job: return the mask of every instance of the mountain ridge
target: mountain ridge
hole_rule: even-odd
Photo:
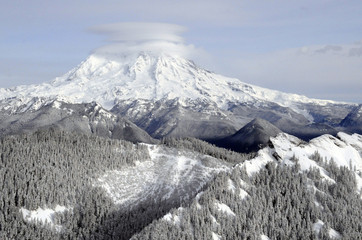
[[[34,132],[40,129],[48,129],[50,128],[59,129],[70,132],[76,132],[80,134],[92,134],[103,137],[126,140],[135,143],[139,142],[150,143],[157,143],[157,141],[151,137],[144,131],[128,120],[121,117],[106,110],[95,102],[76,104],[71,104],[55,100],[52,102],[48,103],[36,110],[30,111],[26,111],[10,115],[0,112],[0,136],[23,133]]]

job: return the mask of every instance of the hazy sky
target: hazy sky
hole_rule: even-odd
[[[151,47],[148,43],[158,41],[157,47],[165,47],[194,59],[197,64],[210,70],[227,76],[239,78],[243,82],[278,90],[305,95],[309,97],[362,103],[362,1],[294,0],[277,1],[209,0],[176,0],[172,1],[158,0],[135,0],[129,1],[115,0],[89,1],[71,0],[56,1],[42,0],[0,0],[0,87],[8,87],[23,84],[39,83],[50,80],[65,73],[78,64],[95,51],[105,51],[116,44],[120,50],[138,46]]]

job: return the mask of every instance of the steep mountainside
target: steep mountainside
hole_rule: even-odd
[[[206,139],[225,137],[234,133],[248,122],[257,117],[264,118],[282,130],[298,135],[303,133],[301,127],[308,125],[310,130],[309,138],[321,134],[319,123],[325,124],[326,127],[337,126],[356,105],[322,100],[310,99],[306,97],[294,94],[289,94],[267,89],[244,83],[237,79],[225,77],[200,68],[192,62],[177,56],[157,55],[147,52],[142,52],[135,55],[104,55],[94,54],[68,73],[50,82],[37,85],[22,86],[6,89],[0,89],[0,110],[10,114],[37,110],[55,100],[71,103],[89,103],[94,101],[113,113],[120,114],[145,130],[154,137],[173,136],[191,136]]]

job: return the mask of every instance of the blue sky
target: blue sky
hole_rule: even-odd
[[[179,36],[184,44],[197,50],[194,59],[197,64],[215,72],[232,77],[236,77],[245,82],[260,86],[287,92],[302,94],[309,97],[362,103],[362,1],[329,1],[325,0],[315,1],[284,1],[198,0],[168,1],[160,0],[148,1],[144,0],[122,1],[111,0],[95,1],[66,0],[62,1],[26,0],[16,0],[10,1],[0,0],[0,87],[9,87],[17,85],[39,83],[50,80],[65,73],[77,65],[96,49],[114,43],[113,34],[118,31],[113,27],[111,32],[94,31],[95,26],[110,26],[106,24],[125,22],[151,22],[168,23],[180,26],[182,31],[173,32],[173,36]]]

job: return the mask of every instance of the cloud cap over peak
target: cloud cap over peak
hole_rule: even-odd
[[[99,34],[103,34],[108,36],[108,41],[115,42],[133,42],[156,41],[165,41],[179,43],[183,43],[184,41],[180,35],[187,30],[185,27],[179,25],[173,24],[164,23],[146,22],[120,22],[122,23],[117,23],[98,25],[94,26],[89,29],[92,32]]]
[[[141,52],[147,52],[157,55],[164,54],[180,56],[186,58],[197,59],[202,58],[205,52],[190,44],[186,44],[181,34],[188,30],[184,27],[179,25],[173,24],[153,22],[120,22],[122,23],[117,23],[98,25],[91,27],[89,30],[94,33],[98,34],[105,35],[109,44],[96,49],[93,53],[104,56],[127,55],[138,54]]]

